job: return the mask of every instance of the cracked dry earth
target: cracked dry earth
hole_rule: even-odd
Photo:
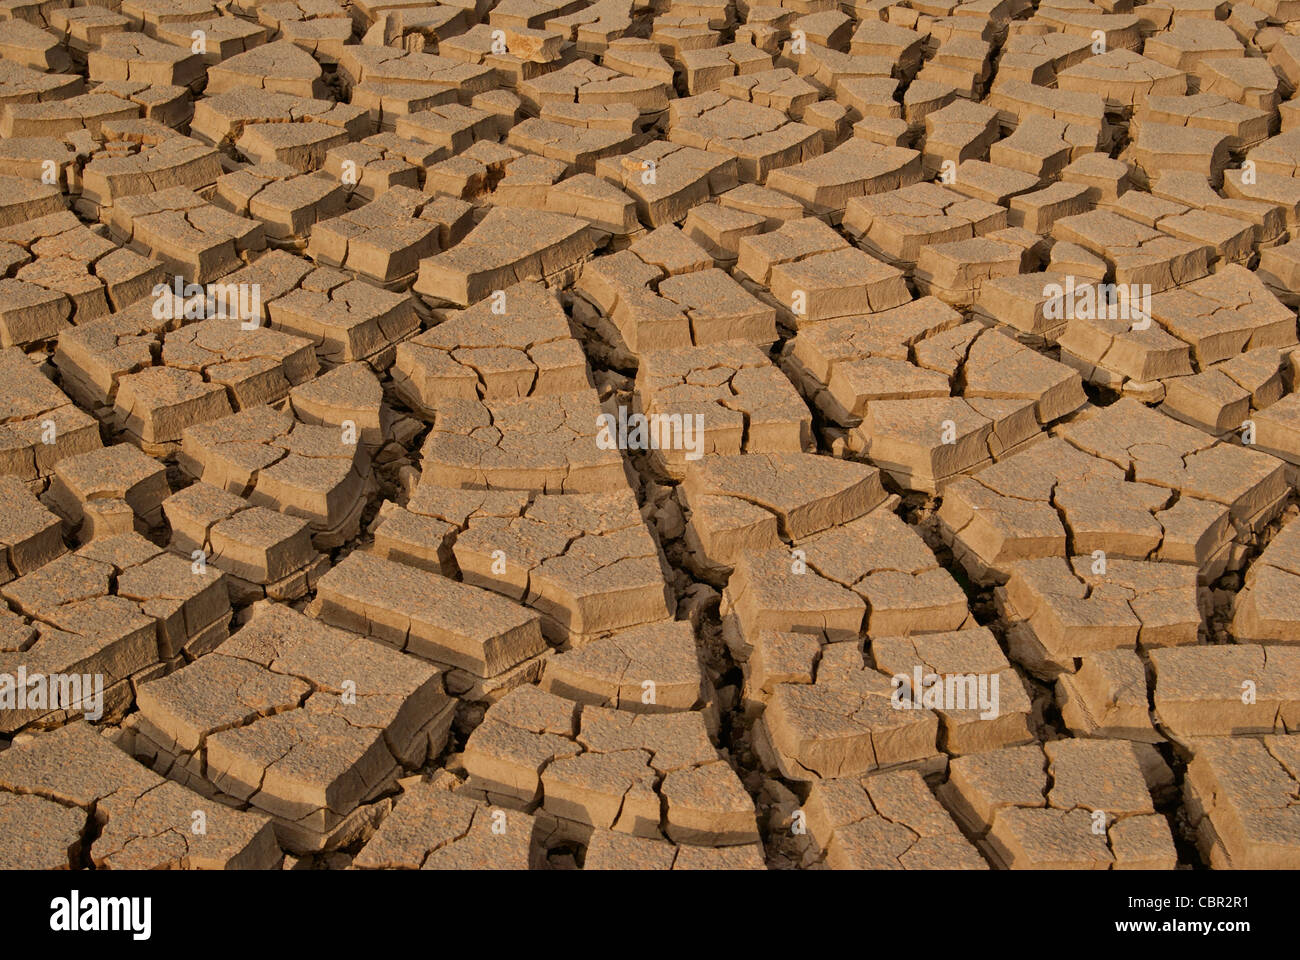
[[[342,869],[1300,868],[1300,102],[1300,2],[1208,0],[454,0],[0,0],[0,867]],[[89,707],[66,696],[73,674],[103,691]],[[656,446],[630,424],[644,416],[667,427]],[[1105,290],[1137,290],[1138,315]],[[903,703],[898,676],[928,691]]]

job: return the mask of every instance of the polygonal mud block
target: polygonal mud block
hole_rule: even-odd
[[[393,413],[384,402],[382,387],[373,370],[365,363],[349,363],[295,386],[290,392],[290,401],[296,417],[304,423],[333,426],[356,431],[359,441],[374,451],[388,439],[392,429]]]
[[[302,337],[260,326],[260,316],[252,315],[249,319],[221,317],[204,320],[164,334],[161,360],[165,366],[198,372],[205,380],[225,386],[233,409],[242,409],[262,403],[276,403],[284,399],[293,387],[309,383],[319,367],[312,342]]]
[[[510,691],[492,705],[483,722],[471,734],[466,743],[465,767],[469,774],[467,789],[488,802],[500,803],[513,809],[532,809],[541,797],[541,772],[554,759],[578,755],[583,749],[571,740],[576,732],[578,704],[527,684]]]
[[[191,127],[192,135],[203,142],[218,146],[237,146],[241,153],[258,163],[281,162],[302,174],[317,169],[330,148],[360,138],[370,131],[366,110],[353,105],[246,87],[238,87],[221,94],[208,93],[196,103]]]
[[[757,347],[743,343],[727,343],[710,346],[659,350],[644,355],[637,375],[632,413],[641,415],[653,436],[637,446],[648,451],[653,467],[678,479],[684,476],[688,462],[710,454],[793,452],[811,449],[810,415],[791,384]],[[620,410],[620,414],[635,428],[636,424]]]
[[[874,449],[873,458],[883,461],[889,449],[899,456],[898,470],[935,483],[990,458],[999,458],[1032,436],[1022,404],[1032,404],[1033,419],[1044,426],[1073,412],[1086,402],[1079,374],[1006,336],[975,323],[960,324],[960,316],[935,299],[926,298],[878,314],[837,319],[805,329],[788,347],[782,364],[826,418],[849,429],[852,448]],[[940,421],[951,419],[953,430],[938,430],[937,444],[958,448],[942,452],[952,462],[936,471],[901,446],[908,436],[899,430],[881,437],[869,431],[876,412],[884,411],[886,420],[902,416],[912,401],[919,416],[940,414]],[[933,401],[958,390],[983,415],[997,424],[985,450],[960,430],[961,420]],[[923,440],[924,423],[918,423],[914,440]],[[1011,401],[1005,409],[981,401]]]
[[[1230,629],[1233,636],[1241,642],[1293,644],[1300,643],[1300,606],[1297,602],[1296,588],[1300,586],[1300,527],[1293,522],[1284,526],[1247,570],[1242,589],[1234,599],[1234,614]]]
[[[466,310],[453,313],[436,326],[399,345],[392,373],[396,393],[412,408],[432,419],[443,399],[494,399],[564,393],[586,389],[591,384],[584,354],[572,334],[564,311],[554,294],[535,282],[515,284]]]
[[[205,66],[202,57],[185,47],[153,39],[135,32],[125,32],[104,37],[97,50],[90,50],[87,56],[88,73],[91,80],[102,81],[137,81],[186,87],[195,91],[205,77]]]
[[[634,146],[637,138],[629,131],[574,126],[541,118],[527,119],[511,129],[506,142],[511,146],[522,151],[562,162],[567,172],[593,173],[596,161],[604,157],[617,156]]]
[[[412,335],[419,327],[419,319],[409,295],[390,292],[352,277],[344,271],[323,267],[305,273],[292,289],[270,301],[267,307],[270,323],[276,329],[307,338],[315,344],[318,357],[325,367],[359,360],[367,362],[378,369],[390,364],[397,344]]]
[[[492,707],[466,743],[465,758],[470,793],[519,809],[533,810],[554,824],[559,835],[584,840],[600,829],[700,846],[730,846],[754,843],[757,836],[753,805],[737,777],[710,741],[701,713],[636,714],[594,706],[581,706],[530,687],[515,690]]]
[[[510,169],[518,163],[534,175],[530,178],[531,196],[557,181],[563,173],[563,165],[543,158],[529,158],[513,148],[486,140],[476,142],[457,155],[428,166],[424,173],[424,189],[427,193],[467,201],[477,200],[487,194],[495,195],[494,189],[509,175]]]
[[[845,53],[814,43],[805,42],[797,52],[792,40],[787,40],[782,48],[782,60],[794,60],[796,72],[820,88],[832,91],[840,89],[844,84],[865,78],[890,78],[897,67],[897,62],[885,55]]]
[[[864,665],[860,643],[856,640],[824,646],[813,683],[776,683],[764,711],[753,727],[755,748],[765,767],[786,779],[801,782],[860,776],[877,769],[906,768],[932,773],[942,770],[947,759],[935,749],[938,721],[936,713],[918,706],[904,709],[896,706],[890,677]]]
[[[0,174],[0,190],[4,191],[0,199],[0,227],[7,227],[37,219],[63,210],[65,205],[61,192],[57,186],[32,181],[24,178]]]
[[[685,481],[678,489],[678,500],[689,513],[685,534],[693,570],[721,586],[742,552],[778,548],[787,540],[795,546],[812,535],[853,520],[880,506],[887,498],[877,469],[863,464],[802,453],[768,453],[708,457],[688,465]]]
[[[868,404],[859,432],[869,442],[870,457],[904,487],[929,492],[939,491],[960,474],[973,472],[1039,435],[1034,399],[941,397],[879,400]]]
[[[938,174],[947,163],[949,170],[960,166],[963,162],[979,160],[987,155],[989,147],[998,138],[998,111],[991,106],[960,99],[925,116],[925,170],[931,176]]]
[[[290,413],[259,406],[185,430],[178,462],[187,474],[249,498],[251,504],[263,505],[310,521],[315,544],[322,549],[332,548],[355,534],[373,485],[369,455],[352,430],[296,422]]]
[[[345,185],[354,203],[372,200],[396,186],[419,189],[422,171],[440,158],[438,148],[420,141],[405,138],[391,132],[383,132],[356,142],[334,147],[327,154],[320,173]]]
[[[553,655],[547,659],[540,684],[542,690],[582,703],[641,713],[653,713],[695,709],[707,691],[696,648],[694,631],[688,621],[673,621],[635,627],[605,636],[576,649]]]
[[[76,74],[51,74],[0,59],[0,82],[4,83],[6,90],[6,100],[26,101],[51,99],[56,100],[78,95],[84,91],[85,80]]]
[[[45,496],[47,502],[63,516],[80,542],[135,530],[145,535],[162,524],[162,502],[171,493],[163,464],[128,444],[117,444],[63,460],[56,464],[51,485]],[[123,530],[111,522],[103,523],[105,506],[125,505]]]
[[[1235,217],[1193,208],[1188,205],[1165,196],[1155,196],[1137,191],[1129,191],[1116,200],[1103,202],[1102,208],[1122,215],[1173,237],[1209,246],[1211,259],[1234,263],[1250,260],[1258,232],[1254,225]],[[1207,174],[1191,171],[1203,177]],[[1173,171],[1179,169],[1171,163]]]
[[[934,708],[940,719],[939,745],[951,756],[977,752],[1034,741],[1030,720],[1031,702],[1024,686],[987,628],[979,627],[965,630],[898,637],[873,637],[870,651],[876,667],[910,690],[911,699],[923,702],[935,692],[941,692],[940,703]],[[950,689],[955,701],[946,700]]]
[[[1300,650],[1287,646],[1239,645],[1159,649],[1150,653],[1155,680],[1152,700],[1156,719],[1169,737],[1183,744],[1196,737],[1256,735],[1286,732],[1295,727],[1300,697]]]
[[[1073,92],[1101,93],[1109,109],[1121,111],[1141,105],[1149,96],[1162,95],[1181,96],[1188,90],[1187,76],[1183,72],[1125,49],[1111,49],[1102,54],[1090,57],[1057,73],[1058,89]]]
[[[639,356],[649,351],[690,343],[699,346],[744,339],[765,347],[776,339],[776,310],[747,291],[724,271],[707,266],[675,272],[652,260],[649,250],[638,250],[640,244],[669,229],[695,247],[699,246],[669,225],[656,230],[630,249],[588,263],[574,289],[584,298],[575,304],[575,318],[592,328],[622,365],[635,365]]]
[[[542,613],[542,630],[556,643],[580,644],[605,632],[671,619],[675,604],[666,580],[666,567],[655,539],[646,526],[630,489],[618,493],[538,496],[516,517],[481,516],[469,519],[452,550],[465,582],[497,591]]]
[[[308,52],[285,39],[256,47],[211,66],[207,70],[208,83],[205,92],[214,95],[241,87],[249,87],[301,97],[322,98],[327,92],[322,77],[322,68]]]
[[[201,373],[181,368],[149,367],[120,378],[114,409],[115,425],[128,439],[150,454],[167,454],[176,450],[184,430],[192,426],[229,416],[231,408],[226,389],[220,384],[205,381]]]
[[[164,294],[177,309],[161,308],[162,317],[154,317],[154,308],[161,301],[149,296],[111,314],[70,328],[61,335],[52,359],[64,388],[76,402],[104,421],[110,417],[121,377],[152,365],[164,331],[179,326],[184,318],[185,300],[177,301],[169,289]]]
[[[529,503],[529,495],[522,491],[460,489],[443,486],[423,477],[404,508],[390,501],[383,503],[371,529],[374,536],[373,550],[379,556],[458,579],[460,572],[453,551],[455,541],[473,518],[488,517],[515,518],[520,516]]]
[[[871,254],[905,270],[914,267],[922,249],[932,244],[969,238],[1005,228],[1008,222],[1006,210],[984,201],[962,195],[937,184],[919,183],[896,190],[854,199],[848,202],[843,223],[843,229]]]
[[[315,225],[344,213],[346,190],[342,183],[331,183],[327,178],[298,173],[293,167],[278,161],[269,161],[225,175],[217,182],[214,203],[246,218],[260,220],[269,242],[299,246],[306,241]]]
[[[140,711],[127,729],[126,740],[133,754],[163,773],[215,799],[246,804],[272,818],[280,844],[298,853],[315,852],[364,838],[376,814],[386,811],[389,801],[381,799],[405,770],[417,768],[444,745],[454,705],[443,691],[442,672],[427,663],[379,647],[358,635],[322,625],[285,607],[269,604],[256,609],[252,619],[212,654],[140,688]],[[225,691],[241,691],[234,700]]]
[[[84,700],[46,697],[42,703],[29,702],[28,709],[6,714],[9,732],[30,724],[54,726],[83,713],[94,720],[118,718],[133,704],[135,684],[148,677],[155,676],[181,660],[202,656],[226,638],[230,609],[225,582],[218,571],[193,570],[190,564],[160,550],[134,533],[97,539],[74,554],[67,554],[4,586],[4,596],[17,613],[8,615],[8,636],[18,644],[7,644],[4,656],[9,675],[22,668],[28,675],[82,675]],[[93,681],[94,698],[83,687]]]
[[[1108,210],[1095,210],[1091,212],[1056,220],[1050,233],[1056,240],[1076,243],[1104,259],[1112,271],[1116,284],[1148,285],[1155,294],[1202,277],[1208,273],[1211,250],[1208,245],[1174,237]]]
[[[149,36],[154,36],[159,27],[167,24],[180,23],[212,15],[216,12],[216,5],[206,0],[126,0],[120,7],[135,31],[141,31]]]
[[[1091,652],[1114,649],[1141,650],[1196,643],[1203,626],[1196,600],[1196,572],[1189,566],[1108,558],[1103,567],[1090,557],[1051,557],[1013,562],[1002,600],[1003,613],[1014,622],[1008,644],[1014,658],[1037,676],[1054,679],[1062,672],[1074,673],[1077,659]]]
[[[59,518],[43,506],[19,479],[9,476],[0,477],[0,503],[4,504],[0,517],[0,578],[7,582],[37,569],[65,552]]]
[[[913,770],[902,770],[863,777],[814,781],[810,788],[805,810],[809,835],[824,852],[825,864],[834,869],[987,869],[987,865],[928,789],[921,775]]]
[[[243,499],[210,484],[199,482],[168,498],[162,506],[172,530],[171,549],[200,564],[211,563],[226,574],[236,604],[270,596],[274,599],[293,600],[303,595],[328,566],[328,561],[312,548],[309,524],[304,519],[288,516],[260,506],[249,506]]]
[[[735,158],[666,141],[655,141],[618,157],[599,160],[594,167],[596,175],[617,185],[637,201],[637,211],[642,223],[652,227],[681,222],[693,206],[712,195],[721,194],[736,187],[739,182]]]
[[[426,475],[436,483],[460,488],[532,490],[560,493],[584,493],[626,486],[630,469],[619,451],[617,429],[609,424],[616,418],[598,403],[594,389],[579,392],[496,400],[444,399],[420,452]]]
[[[630,76],[591,62],[578,60],[563,67],[522,82],[518,85],[518,93],[525,106],[539,112],[544,105],[558,101],[583,104],[627,103],[636,107],[642,117],[649,118],[659,114],[669,105],[672,83],[644,76]]]
[[[859,635],[866,610],[862,599],[842,586],[818,575],[808,578],[807,573],[797,574],[799,557],[788,550],[778,549],[762,552],[743,552],[727,585],[721,610],[727,632],[723,635],[737,659],[745,660],[761,632],[766,630],[805,632],[831,640],[853,639]]]
[[[91,93],[56,102],[25,104],[7,104],[0,116],[0,135],[7,137],[60,137],[77,130],[97,131],[104,120],[133,119],[140,115],[139,107],[127,100],[105,93]]]
[[[781,305],[781,318],[786,325],[801,328],[822,320],[889,309],[906,303],[910,298],[902,272],[851,246],[846,240],[820,220],[809,218],[785,223],[776,230],[742,239],[738,245],[737,272],[770,289],[772,297]]]
[[[80,869],[85,861],[99,869],[273,869],[282,859],[269,818],[258,813],[235,810],[159,777],[84,723],[75,725],[18,741],[0,757],[0,816],[7,824],[5,836],[27,835],[29,839],[17,849],[7,848],[0,858],[10,868]],[[192,830],[195,810],[202,811],[206,830],[200,834]],[[83,837],[95,837],[88,851],[82,847]]]
[[[0,351],[0,381],[3,385],[3,415],[0,419],[0,473],[22,481],[36,494],[44,490],[55,463],[64,458],[96,449],[101,445],[98,428],[94,421],[77,407],[49,380],[42,376],[36,365],[17,348]]]
[[[606,42],[599,44],[603,64],[626,75],[661,81],[671,85],[674,77],[674,67],[662,56],[660,45],[653,40],[625,35],[608,38]],[[585,40],[587,47],[597,41],[595,33],[588,37],[582,36],[588,27],[584,24],[578,27],[577,45],[581,51]],[[550,22],[567,25],[574,18],[587,16],[602,4],[596,4],[587,14],[579,13],[567,18],[558,18]]]
[[[1227,444],[1149,409],[1126,397],[1090,418],[1065,425],[1059,432],[1073,447],[1114,463],[1138,480],[1177,491],[1183,496],[1208,500],[1229,507],[1239,537],[1244,540],[1253,536],[1263,523],[1275,516],[1283,493],[1285,468],[1282,462],[1262,452]]]
[[[1192,73],[1199,73],[1201,64],[1206,60],[1221,58],[1241,57],[1244,52],[1241,41],[1228,24],[1211,19],[1198,17],[1194,18],[1179,18],[1173,21],[1171,29],[1160,32],[1143,46],[1145,56],[1172,67]]]
[[[1058,181],[1044,188],[1012,198],[1010,205],[1009,221],[1013,227],[1022,227],[1036,233],[1047,233],[1056,220],[1086,212],[1090,206],[1089,189],[1081,184]]]
[[[630,195],[608,182],[588,173],[579,173],[554,184],[545,194],[545,209],[585,219],[596,229],[620,239],[639,233],[642,229],[637,217],[635,202]]]
[[[105,214],[118,199],[179,187],[202,191],[214,184],[224,171],[215,149],[201,142],[179,134],[159,122],[144,119],[104,122],[100,135],[108,149],[92,158],[81,171],[81,193],[79,208],[106,220]]]
[[[90,92],[109,94],[129,101],[139,108],[144,118],[167,126],[178,127],[188,123],[193,114],[194,106],[187,88],[166,84],[154,84],[142,81],[109,81],[95,85]]]
[[[1060,308],[1072,276],[1081,281],[1073,289],[1084,286],[1087,281],[1082,277],[1066,272],[1055,258],[1071,245],[1060,243],[1053,248],[1053,261],[1046,271],[992,279],[983,283],[971,307],[972,318],[988,325],[1002,326],[1020,342],[1030,346],[1045,346],[1054,344],[1065,330],[1068,322]],[[1075,246],[1074,251],[1090,259],[1096,258]],[[1104,275],[1105,266],[1097,259],[1100,274]]]
[[[1136,652],[1124,649],[1093,652],[1081,658],[1081,665],[1076,673],[1063,673],[1057,678],[1056,699],[1064,720],[1071,731],[1079,735],[1158,743],[1163,739],[1153,727],[1149,711],[1146,677],[1143,663]]]
[[[590,228],[585,222],[566,215],[537,210],[507,210],[495,208],[459,243],[450,249],[421,261],[419,275],[414,285],[415,292],[434,302],[445,302],[464,307],[483,299],[497,289],[503,289],[516,280],[542,280],[551,286],[573,275],[574,268],[588,257],[594,246]]]
[[[70,59],[53,34],[34,24],[21,19],[9,19],[0,25],[0,53],[8,61],[43,71],[62,72],[71,66]]]
[[[717,90],[727,79],[751,75],[768,70],[773,62],[771,56],[748,43],[739,42],[698,49],[683,50],[679,61],[682,65],[688,94],[694,95]]]
[[[180,274],[189,282],[207,283],[234,270],[265,246],[265,234],[260,222],[237,216],[212,205],[188,188],[176,187],[167,190],[124,198],[115,203],[108,218],[113,233],[124,242],[162,261],[167,268]]]
[[[287,2],[257,4],[258,21],[273,30],[273,38],[287,39],[311,53],[323,64],[336,63],[345,43],[352,39],[353,25],[346,9],[332,0],[291,0]]]
[[[873,636],[958,629],[968,618],[964,596],[956,581],[941,567],[921,538],[883,505],[858,520],[827,530],[799,543],[798,551],[809,570],[853,590],[867,602],[868,612],[863,624]]]
[[[1296,841],[1300,834],[1300,817],[1291,799],[1296,791],[1300,738],[1287,736],[1205,738],[1195,741],[1184,784],[1184,801],[1202,858],[1216,869],[1284,869],[1295,863],[1300,850]]]
[[[263,44],[266,40],[268,31],[261,27],[234,16],[223,15],[174,23],[162,23],[155,28],[154,34],[158,40],[182,46],[188,43],[194,48],[201,41],[200,55],[209,66],[218,64]]]
[[[0,343],[30,350],[56,338],[65,328],[104,316],[146,296],[164,277],[163,264],[121,247],[83,225],[74,214],[66,210],[0,230],[0,249],[16,268],[0,282],[3,304],[0,308]]]
[[[774,69],[762,69],[720,79],[718,86],[719,91],[729,97],[780,110],[796,120],[801,120],[805,111],[818,101],[818,91],[814,86],[796,75],[792,70],[783,67]]]
[[[812,684],[822,647],[821,638],[810,634],[771,630],[761,630],[753,640],[749,658],[744,664],[744,706],[747,718],[760,716],[777,685],[785,683]]]
[[[979,160],[966,160],[957,166],[954,178],[950,186],[957,191],[972,197],[1000,205],[1009,205],[1014,200],[1025,197],[1041,185],[1038,178],[1023,171],[1009,169]]]
[[[1254,146],[1268,137],[1270,111],[1260,110],[1218,94],[1207,92],[1203,88],[1201,93],[1190,96],[1151,96],[1137,113],[1143,128],[1152,122],[1168,135],[1170,126],[1184,127],[1226,135],[1228,148],[1237,149]],[[1158,166],[1146,172],[1154,180],[1163,175],[1167,167]],[[1207,155],[1215,151],[1214,141],[1205,141]],[[1159,138],[1153,137],[1154,146],[1161,147]]]
[[[218,283],[211,285],[212,300],[216,300],[215,293],[225,292],[228,319],[229,305],[232,301],[230,291],[235,291],[233,302],[241,307],[235,313],[251,315],[249,320],[240,322],[252,326],[256,320],[263,326],[271,326],[269,306],[270,302],[283,297],[299,288],[307,278],[314,275],[319,268],[314,268],[310,261],[284,250],[271,250],[264,253],[252,263],[225,276]],[[170,311],[176,317],[183,316],[184,309]],[[241,293],[246,296],[243,304],[239,298]]]
[[[416,112],[427,102],[431,105],[458,101],[467,104],[474,95],[493,88],[494,71],[490,67],[466,63],[431,54],[363,44],[348,46],[339,57],[338,71],[346,89],[350,89],[352,103],[365,105],[371,112],[372,120],[378,120],[388,109],[404,113]],[[386,110],[380,110],[381,99]]]
[[[745,237],[762,232],[766,227],[766,221],[764,217],[715,202],[701,204],[691,210],[682,226],[683,232],[706,251],[717,262],[725,266],[733,266],[739,254],[739,241]]]
[[[538,615],[511,601],[475,587],[358,551],[333,567],[317,584],[316,615],[326,622],[365,633],[385,643],[445,667],[449,692],[471,699],[487,699],[536,678],[541,666],[538,655],[547,648],[540,629]]]
[[[1167,414],[1210,433],[1219,435],[1246,427],[1252,408],[1267,408],[1282,396],[1283,390],[1281,353],[1274,348],[1265,347],[1238,355],[1191,377],[1176,378],[1166,385],[1165,400],[1160,409]],[[1266,442],[1264,450],[1278,455],[1273,446]]]
[[[594,829],[588,839],[583,870],[765,870],[762,846],[758,843],[724,847],[707,847],[673,844],[630,835],[613,830]]]
[[[539,865],[540,846],[533,817],[517,811],[494,808],[454,791],[448,783],[411,783],[395,800],[394,809],[353,860],[356,869],[487,870],[524,870]]]
[[[1265,409],[1252,414],[1255,431],[1255,444],[1272,455],[1293,464],[1300,460],[1300,400],[1293,392]]]
[[[1098,549],[1108,556],[1142,559],[1152,556],[1163,561],[1192,565],[1212,580],[1224,568],[1234,532],[1226,506],[1198,497],[1177,495],[1145,478],[1129,482],[1115,464],[1076,449],[1055,437],[1035,445],[968,478],[962,478],[947,486],[938,517],[942,535],[952,545],[959,563],[979,582],[1002,582],[1013,560],[1062,555],[1069,535],[1077,551],[1090,555]]]
[[[1257,170],[1254,177],[1246,177],[1242,170],[1227,170],[1224,175],[1223,192],[1228,198],[1247,199],[1275,205],[1281,207],[1288,228],[1295,223],[1300,208],[1297,204],[1300,194],[1291,176]]]
[[[1151,791],[1165,785],[1170,771],[1152,750],[1121,741],[1084,739],[1011,748],[959,758],[951,762],[949,780],[938,789],[939,798],[966,831],[975,836],[982,851],[997,867],[1017,869],[1049,868],[1086,869],[1172,869],[1177,859],[1167,821],[1155,815]]]
[[[393,130],[401,137],[430,144],[438,148],[438,161],[462,153],[475,142],[487,138],[495,123],[493,116],[485,110],[455,103],[448,103],[398,117]]]
[[[828,217],[835,221],[843,217],[847,205],[854,198],[902,188],[921,180],[921,161],[917,151],[895,146],[877,144],[854,138],[820,156],[772,172],[764,185],[800,200],[809,216]]]
[[[431,217],[423,216],[427,198],[409,187],[396,187],[384,193],[379,199],[315,225],[307,249],[308,255],[319,265],[334,267],[343,267],[383,284],[409,282],[422,259],[440,251],[439,225],[433,204],[429,204]]]
[[[932,245],[921,252],[913,276],[918,292],[935,296],[947,303],[966,308],[978,300],[984,283],[997,278],[1015,276],[1036,265],[1039,236],[1022,228],[1010,228],[978,237]]]
[[[783,350],[782,366],[824,416],[841,426],[858,424],[872,395],[869,384],[892,368],[898,374],[911,374],[893,383],[894,388],[907,388],[906,379],[911,379],[914,396],[946,395],[941,370],[928,371],[910,364],[909,345],[933,337],[936,344],[944,342],[938,336],[961,326],[961,314],[934,298],[922,298],[873,314],[851,315],[806,327]],[[886,381],[880,400],[897,396]]]
[[[1151,298],[1151,312],[1154,320],[1190,345],[1193,357],[1201,369],[1249,350],[1265,347],[1291,347],[1298,341],[1290,312],[1250,270],[1236,264],[1223,266],[1212,275]]]

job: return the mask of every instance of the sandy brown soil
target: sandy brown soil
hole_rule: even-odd
[[[593,0],[295,0],[8,0],[0,15],[0,867],[255,869],[1300,869],[1300,232],[1300,4],[1291,0]]]

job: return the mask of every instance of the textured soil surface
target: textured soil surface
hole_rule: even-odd
[[[104,0],[1,0],[0,47],[0,868],[335,869],[1211,869],[1300,867],[1300,98],[1300,3],[1295,0],[789,0],[779,7],[732,0]]]

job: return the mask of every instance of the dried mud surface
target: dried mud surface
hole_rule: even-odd
[[[1209,869],[1300,868],[1300,4],[1292,0],[791,0],[772,6],[733,0],[108,0],[3,0],[0,30],[0,867],[57,869]]]

